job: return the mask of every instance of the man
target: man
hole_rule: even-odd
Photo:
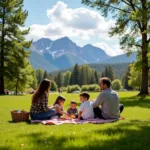
[[[102,90],[102,93],[99,94],[97,98],[93,103],[94,113],[96,116],[97,117],[101,119],[116,119],[120,118],[120,114],[123,110],[124,108],[123,104],[119,104],[119,100],[117,92],[116,92],[110,88],[111,84],[111,82],[109,78],[105,77],[103,78],[101,78],[100,81],[99,85],[101,90]],[[99,108],[99,105],[101,105],[101,108]]]

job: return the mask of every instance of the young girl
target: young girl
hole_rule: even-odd
[[[54,109],[49,108],[48,105],[48,100],[49,92],[51,84],[50,80],[46,79],[44,79],[40,84],[38,88],[34,94],[33,94],[31,107],[30,110],[30,115],[32,120],[42,120],[49,119],[54,116],[56,115],[56,110]]]
[[[57,113],[58,118],[59,117],[64,114],[67,115],[67,113],[63,111],[63,107],[62,107],[65,101],[65,98],[62,96],[58,96],[55,102],[54,103],[52,108],[56,108],[55,109]]]

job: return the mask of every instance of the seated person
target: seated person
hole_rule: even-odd
[[[51,86],[51,84],[50,80],[46,79],[44,79],[40,84],[38,88],[34,93],[32,98],[32,102],[30,110],[30,115],[32,120],[41,120],[50,119],[50,118],[55,116],[56,114],[56,110],[48,107],[48,102],[49,90]]]
[[[67,115],[67,113],[63,111],[63,107],[62,107],[65,101],[65,98],[62,96],[58,96],[52,107],[50,107],[51,109],[54,108],[55,108],[55,109],[57,113],[56,115],[57,115],[59,119],[63,114]]]
[[[68,108],[67,112],[70,117],[73,118],[78,118],[78,109],[76,108],[77,104],[77,102],[73,100],[72,100],[70,104],[70,108]]]
[[[81,104],[78,116],[78,120],[90,119],[94,118],[94,115],[93,108],[92,104],[89,100],[90,95],[88,93],[84,92],[80,94],[80,98]]]
[[[96,100],[93,103],[94,113],[98,118],[103,119],[116,119],[120,118],[120,114],[123,110],[124,109],[124,105],[123,104],[119,104],[119,98],[117,92],[111,89],[111,80],[109,78],[105,77],[104,77],[100,79],[100,83],[99,84],[100,88],[102,91],[98,96]],[[99,107],[100,105],[101,107],[101,108]]]

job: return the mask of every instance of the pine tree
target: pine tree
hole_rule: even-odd
[[[64,77],[64,85],[66,88],[69,84],[70,79],[71,75],[71,73],[72,72],[69,71],[65,72]]]
[[[51,73],[49,75],[49,79],[52,80],[53,80],[53,77]]]
[[[79,64],[75,64],[75,65],[72,72],[71,79],[71,85],[79,84],[80,76],[80,69],[78,65]]]
[[[31,85],[32,88],[35,89],[37,88],[37,84],[36,73],[34,69],[33,79],[33,83]]]
[[[85,69],[86,69],[84,65],[82,65],[80,71],[80,78],[79,85],[81,86],[82,85],[86,85],[87,83],[87,77]]]
[[[99,82],[99,79],[97,71],[96,70],[94,74],[95,76],[96,84],[100,83]]]
[[[124,76],[123,77],[123,82],[122,80],[123,86],[124,88],[128,90],[132,90],[133,89],[130,85],[129,87],[128,81],[129,82],[130,71],[130,67],[128,66],[127,70]]]
[[[11,80],[16,77],[15,74],[20,71],[20,68],[26,68],[24,58],[25,58],[29,57],[29,53],[25,49],[29,48],[31,44],[31,41],[26,41],[24,36],[28,34],[29,33],[29,29],[25,30],[21,30],[21,27],[24,27],[24,23],[26,19],[28,14],[27,11],[23,11],[23,1],[25,0],[1,0],[0,3],[0,51],[0,94],[4,94],[4,76]]]
[[[38,86],[43,79],[44,73],[42,69],[37,69],[36,72],[36,76],[38,84]]]
[[[96,84],[97,83],[96,80],[95,75],[95,71],[93,70],[90,82],[90,84]]]
[[[57,91],[57,85],[55,81],[53,80],[52,79],[51,86],[50,90],[53,91]]]
[[[62,87],[64,82],[64,77],[62,73],[60,71],[56,77],[56,81],[58,88]]]
[[[108,77],[109,77],[112,82],[115,78],[113,70],[111,66],[108,66],[108,73],[109,71]]]
[[[87,65],[85,65],[85,70],[87,78],[87,84],[90,84],[90,82],[92,75],[92,69]]]
[[[115,78],[115,76],[111,66],[106,66],[104,72],[103,71],[101,77],[107,77],[111,79],[109,80],[113,81]]]
[[[105,77],[109,77],[109,67],[107,65],[104,72]]]
[[[50,80],[50,77],[46,70],[44,72],[43,79],[47,78],[48,79]]]
[[[101,74],[101,78],[105,77],[105,75],[103,71]]]

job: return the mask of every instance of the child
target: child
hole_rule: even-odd
[[[81,104],[78,117],[78,120],[90,119],[94,118],[94,114],[92,104],[89,100],[90,95],[88,93],[84,92],[80,94],[80,98]]]
[[[73,118],[78,118],[78,109],[76,108],[77,104],[77,102],[73,100],[72,100],[70,104],[70,108],[68,108],[67,112],[70,117]]]
[[[68,114],[63,111],[63,107],[62,107],[65,101],[65,98],[62,96],[58,96],[54,104],[53,103],[53,108],[55,108],[57,113],[57,116],[60,117],[64,114],[66,115]]]

